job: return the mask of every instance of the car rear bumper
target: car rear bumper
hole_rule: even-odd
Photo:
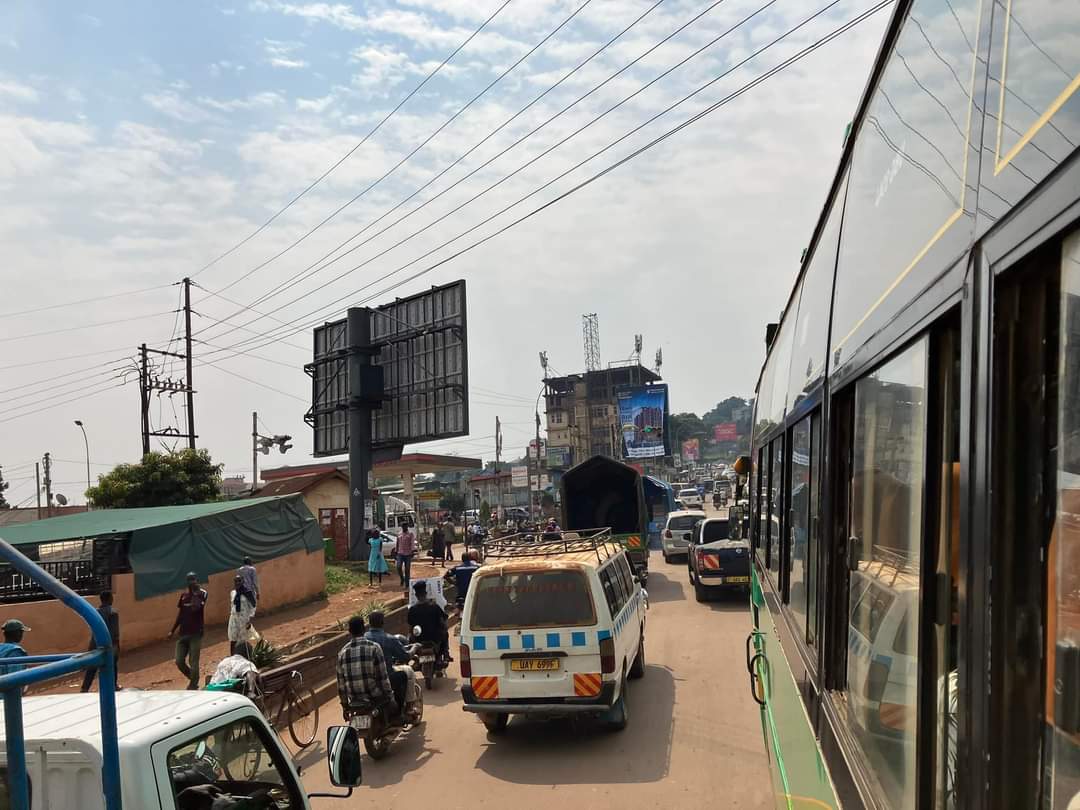
[[[470,713],[505,714],[560,715],[579,713],[593,713],[608,711],[615,702],[615,682],[604,682],[599,696],[587,698],[566,697],[562,698],[519,698],[504,700],[478,700],[472,687],[467,685],[460,688],[464,702],[463,710]]]

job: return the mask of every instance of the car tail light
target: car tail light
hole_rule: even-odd
[[[471,678],[471,663],[469,647],[465,644],[461,644],[459,651],[460,674],[462,678]]]
[[[673,535],[671,530],[667,529],[666,531],[665,529],[665,537],[668,539],[672,539]]]
[[[704,552],[699,549],[695,551],[696,560],[699,570],[704,567]]]
[[[613,638],[606,638],[600,641],[601,674],[610,674],[615,672],[615,647]]]

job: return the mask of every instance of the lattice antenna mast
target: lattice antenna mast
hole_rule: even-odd
[[[659,375],[663,362],[662,348],[658,347],[655,356],[655,372]]]
[[[634,339],[634,350],[631,358],[635,363],[640,364],[643,345],[643,336],[640,334],[635,334]]]
[[[583,327],[585,371],[597,371],[601,368],[600,354],[598,317],[596,313],[583,315]]]

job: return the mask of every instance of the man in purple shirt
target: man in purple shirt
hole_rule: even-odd
[[[175,651],[175,662],[179,671],[189,679],[187,689],[196,691],[199,687],[201,646],[204,632],[204,611],[208,596],[207,591],[199,586],[198,577],[193,571],[187,574],[187,588],[181,595],[178,602],[178,611],[176,619],[168,634],[170,638],[179,630]]]
[[[416,550],[416,540],[411,527],[407,525],[397,539],[396,550],[397,571],[400,578],[402,587],[407,589],[411,574],[411,563]]]

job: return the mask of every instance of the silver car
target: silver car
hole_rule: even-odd
[[[705,512],[700,510],[685,510],[672,512],[668,515],[665,527],[661,534],[661,544],[664,561],[670,563],[673,557],[686,556],[692,531],[695,525],[706,518]]]

